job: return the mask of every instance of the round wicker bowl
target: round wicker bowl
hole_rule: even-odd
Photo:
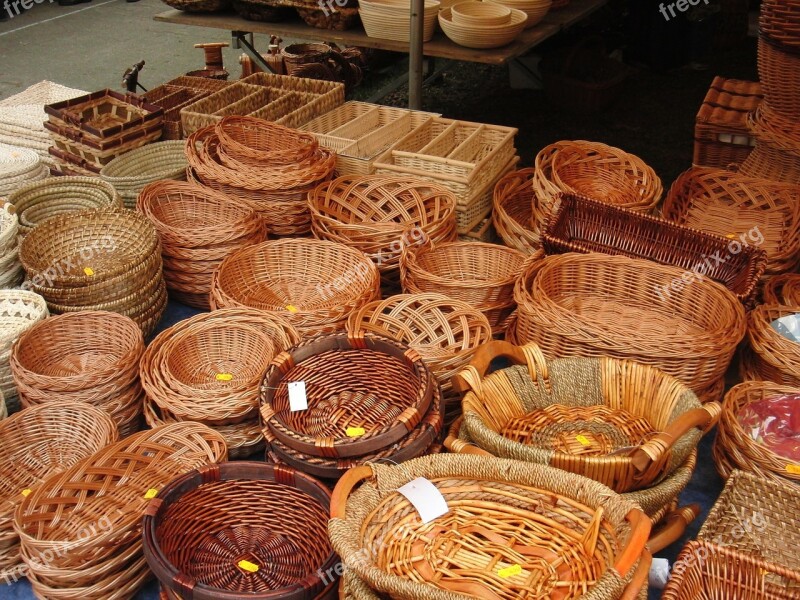
[[[13,528],[13,512],[24,494],[53,474],[60,472],[117,440],[118,436],[116,425],[103,411],[82,402],[63,401],[28,408],[0,422],[0,450],[4,456],[0,476],[0,569],[0,573],[13,573],[13,568],[22,563],[19,553],[19,539]]]
[[[470,1],[453,4],[451,8],[453,23],[460,25],[490,26],[503,25],[509,23],[511,19],[511,10],[504,6],[470,0]]]
[[[50,178],[25,185],[15,191],[8,200],[16,209],[19,219],[19,227],[21,235],[26,235],[36,226],[47,219],[60,214],[85,210],[122,207],[122,201],[112,185],[93,177],[71,176],[64,176],[56,178]]]
[[[269,241],[234,251],[223,260],[214,273],[212,284],[211,303],[213,309],[225,307],[245,306],[277,313],[285,317],[304,336],[341,330],[351,312],[366,303],[379,297],[380,289],[379,273],[373,262],[361,252],[334,242],[296,238]]]
[[[509,173],[500,179],[494,188],[492,220],[496,230],[506,246],[519,250],[527,254],[532,253],[541,248],[541,223],[532,229],[532,204],[534,200],[532,181],[536,170],[532,168],[527,168]]]
[[[227,462],[199,468],[170,482],[151,503],[143,520],[143,543],[145,558],[163,587],[177,598],[187,598],[187,588],[194,600],[234,600],[246,596],[255,600],[279,598],[302,600],[308,598],[334,597],[338,577],[329,578],[325,574],[333,571],[337,558],[326,535],[331,493],[322,483],[292,468],[253,462]]]
[[[774,305],[759,305],[748,316],[747,338],[749,343],[745,371],[742,375],[746,379],[753,379],[791,386],[800,387],[800,345],[783,336],[770,325],[774,320],[790,315],[800,313],[800,306]]]

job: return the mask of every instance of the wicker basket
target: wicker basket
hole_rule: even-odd
[[[260,119],[230,116],[222,119],[215,130],[227,154],[236,160],[256,167],[286,165],[304,161],[313,156],[319,145],[313,135],[301,133]]]
[[[231,6],[230,0],[163,0],[165,4],[176,9],[192,13],[201,13],[218,12],[223,11]]]
[[[696,118],[693,165],[723,169],[740,164],[746,160],[755,145],[755,139],[750,133],[747,126],[747,114],[756,109],[763,99],[761,84],[755,82],[727,79],[717,76],[712,83]]]
[[[759,38],[758,47],[758,66],[759,76],[765,99],[773,109],[786,116],[795,119],[800,117],[800,101],[797,96],[800,91],[800,83],[797,73],[800,68],[800,52],[778,43],[762,34]]]
[[[332,498],[329,531],[332,544],[350,571],[372,589],[393,598],[437,600],[459,597],[513,598],[528,594],[548,598],[553,591],[566,598],[620,598],[627,584],[635,597],[644,583],[651,559],[645,547],[651,522],[635,505],[598,483],[550,468],[513,461],[466,456],[440,455],[413,460],[397,466],[374,464],[353,470],[338,482]],[[424,524],[410,502],[395,490],[420,478],[427,478],[444,498],[450,512]],[[518,549],[537,546],[536,560],[525,559]]]
[[[303,342],[275,358],[266,373],[261,390],[261,415],[268,441],[277,440],[294,451],[323,458],[351,458],[378,452],[401,440],[420,423],[431,407],[438,384],[418,353],[404,345],[386,338],[374,336],[357,336],[341,333],[314,337]],[[298,410],[290,399],[289,389],[293,382],[304,382],[307,410]]]
[[[698,534],[698,540],[716,544],[745,557],[764,563],[761,584],[768,587],[774,586],[791,588],[791,598],[796,598],[800,592],[800,563],[793,541],[800,533],[796,516],[796,508],[800,499],[800,491],[796,485],[767,480],[754,474],[740,471],[734,471]]]
[[[430,240],[434,244],[452,241],[456,239],[456,198],[447,188],[409,177],[373,175],[368,176],[344,177],[322,184],[308,194],[312,221],[312,231],[317,238],[342,243],[368,254],[381,273],[385,296],[398,290],[400,282],[400,261],[403,248]]]
[[[212,92],[181,86],[164,84],[149,90],[143,94],[146,101],[160,107],[164,110],[164,121],[161,140],[181,140],[183,136],[180,118],[180,110],[185,107],[209,95]]]
[[[500,331],[504,321],[514,309],[514,284],[529,262],[536,262],[542,255],[537,254],[527,258],[522,252],[494,244],[466,242],[454,242],[437,245],[425,244],[404,249],[401,263],[402,289],[407,293],[442,293],[454,299],[466,302],[486,315],[494,331]]]
[[[748,127],[756,138],[756,147],[738,169],[740,173],[750,176],[793,184],[800,184],[800,131],[796,124],[796,119],[779,112],[765,100],[755,112],[748,114]]]
[[[340,243],[296,238],[265,242],[235,251],[226,257],[213,274],[211,301],[213,309],[235,306],[246,306],[283,315],[305,336],[344,329],[345,323],[351,312],[379,297],[380,276],[374,263],[365,255]]]
[[[492,331],[486,316],[466,303],[440,294],[419,294],[397,295],[382,301],[375,301],[364,306],[350,316],[347,326],[348,334],[352,336],[362,336],[368,334],[384,336],[405,344],[417,351],[438,380],[445,404],[445,424],[449,425],[461,412],[460,397],[451,385],[451,377],[472,359],[478,347],[492,339]]]
[[[758,283],[767,265],[766,255],[752,239],[749,243],[744,235],[746,246],[740,241],[708,234],[688,226],[678,225],[653,216],[645,215],[571,194],[562,194],[543,234],[544,250],[549,254],[572,252],[588,253],[595,252],[645,259],[661,264],[674,266],[709,278],[723,285],[749,308],[755,304]]]
[[[18,393],[13,378],[9,361],[12,346],[19,336],[36,323],[47,318],[49,314],[46,303],[42,297],[35,293],[25,290],[0,290],[0,392],[4,397],[4,405],[8,413],[13,413],[19,409]]]
[[[335,598],[338,577],[327,578],[325,574],[333,571],[337,558],[331,548],[327,535],[330,493],[324,485],[309,476],[290,468],[253,462],[229,462],[200,468],[171,481],[149,505],[143,521],[144,556],[170,598],[208,600],[246,596],[255,600],[282,598]]]
[[[0,143],[0,198],[6,197],[22,185],[45,178],[49,175],[49,170],[37,153],[32,150]]]
[[[518,344],[537,343],[547,357],[580,356],[626,359],[657,367],[676,378],[699,395],[723,377],[746,327],[745,310],[733,294],[715,282],[700,280],[681,286],[679,291],[671,287],[673,282],[685,283],[682,270],[639,259],[593,253],[584,255],[572,253],[548,257],[528,268],[518,280],[514,295],[519,308],[516,322],[511,333]]]
[[[698,443],[704,431],[713,426],[720,411],[718,403],[702,405],[688,388],[655,368],[608,358],[547,360],[535,344],[518,347],[505,342],[493,342],[482,347],[471,363],[454,378],[454,387],[466,393],[463,400],[464,426],[469,438],[495,456],[548,465],[592,478],[619,492],[627,492],[649,487],[662,481],[685,462]],[[510,358],[516,366],[486,375],[491,361],[499,357]]]
[[[762,478],[784,482],[788,480],[794,483],[800,482],[800,468],[771,450],[766,446],[754,440],[749,433],[744,430],[738,419],[738,414],[749,404],[774,396],[800,393],[800,388],[781,385],[769,382],[747,381],[734,387],[726,394],[713,451],[717,469],[724,478],[728,477],[735,468],[753,473]]]
[[[103,411],[84,403],[64,401],[29,408],[0,422],[0,450],[4,456],[0,476],[0,577],[16,580],[19,574],[17,567],[22,565],[19,553],[19,538],[13,527],[13,515],[17,505],[36,486],[53,474],[60,472],[117,440],[118,436],[116,425]]]
[[[272,358],[298,342],[300,338],[292,326],[280,317],[255,310],[233,308],[198,314],[162,331],[148,346],[140,362],[140,376],[146,395],[145,417],[150,425],[180,421],[200,422],[217,430],[225,438],[231,458],[248,456],[264,448],[264,441],[258,421],[258,401],[261,379]]]
[[[102,179],[113,185],[122,198],[127,208],[134,208],[139,193],[147,184],[161,180],[185,180],[187,164],[184,142],[178,140],[157,142],[124,154],[116,158],[103,167],[100,173]]]
[[[35,324],[20,335],[11,352],[10,365],[23,407],[69,400],[86,402],[105,410],[114,420],[123,438],[138,429],[140,423],[142,394],[138,376],[138,362],[144,350],[143,338],[140,330],[130,318],[104,311],[83,311],[50,318]]]
[[[793,306],[800,306],[800,274],[794,273],[786,273],[769,278],[764,283],[762,293],[764,304],[775,304]]]
[[[800,260],[800,205],[796,186],[742,175],[728,171],[702,168],[693,168],[681,175],[672,186],[661,212],[667,220],[729,238],[741,248],[741,239],[755,231],[759,234],[755,239],[745,239],[745,243],[753,245],[760,242],[758,247],[766,252],[768,259],[766,274],[774,274],[794,269]]]
[[[142,432],[107,447],[58,474],[50,477],[25,497],[15,513],[14,526],[20,537],[27,575],[36,595],[43,597],[65,597],[71,595],[92,599],[114,596],[132,597],[151,574],[143,557],[141,523],[149,500],[172,479],[207,464],[225,460],[227,456],[224,440],[217,434],[201,424],[180,423]]]
[[[798,18],[798,3],[794,0],[779,1],[775,0],[765,0],[761,5],[759,20],[760,32],[778,43],[794,49],[800,48],[800,40],[798,34],[800,30],[800,18]]]
[[[532,205],[534,198],[532,183],[536,170],[532,168],[526,168],[509,173],[500,179],[494,189],[492,220],[498,234],[506,245],[526,253],[532,253],[541,248],[540,224],[532,230]]]
[[[19,230],[22,235],[26,235],[38,224],[52,217],[60,214],[92,209],[113,208],[122,208],[122,203],[120,197],[111,185],[95,178],[66,176],[66,177],[51,178],[22,186],[7,199],[14,206],[19,218]]]
[[[748,314],[747,336],[749,347],[742,375],[744,379],[756,379],[800,388],[800,345],[783,336],[772,327],[771,323],[776,319],[793,314],[800,313],[800,306],[774,305],[760,305]]]

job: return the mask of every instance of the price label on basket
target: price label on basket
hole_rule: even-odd
[[[242,560],[237,563],[238,567],[243,570],[250,573],[255,573],[259,570],[259,566],[256,564],[246,560]]]
[[[582,446],[589,446],[590,442],[588,438],[583,435],[578,435],[577,434],[576,439]]]
[[[348,427],[346,430],[346,435],[351,438],[360,437],[366,434],[366,430],[362,427]]]
[[[152,499],[156,497],[158,493],[158,490],[154,488],[149,488],[151,489],[148,489],[144,496],[146,500],[147,499]]]
[[[290,409],[291,412],[306,410],[308,409],[308,405],[306,393],[305,381],[288,382],[288,389]]]
[[[84,267],[83,272],[88,276],[92,276],[94,275],[94,271],[92,268],[88,267]]]
[[[508,578],[522,573],[522,566],[518,564],[515,564],[508,567],[499,570],[498,575],[502,578]]]
[[[226,381],[224,382],[230,381],[233,379],[233,375],[230,373],[217,373],[215,377],[216,381]]]
[[[298,309],[293,305],[289,304],[285,306],[287,310],[292,313],[297,313],[298,311]]]
[[[23,489],[21,493],[24,497],[27,497],[33,491],[30,489]]]
[[[398,492],[404,496],[415,508],[419,514],[422,521],[426,524],[441,516],[445,515],[449,512],[449,508],[445,499],[436,487],[430,480],[423,478],[417,478],[398,489]]]
[[[800,465],[796,464],[787,464],[786,467],[786,471],[791,474],[798,475],[800,475]]]

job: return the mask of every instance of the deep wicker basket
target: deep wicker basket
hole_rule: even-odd
[[[379,297],[380,279],[378,271],[373,262],[364,254],[341,244],[331,242],[296,238],[265,242],[235,251],[223,260],[214,273],[212,284],[211,303],[213,309],[236,306],[245,306],[277,313],[287,318],[303,336],[343,330],[349,314],[361,306]]]
[[[330,539],[349,570],[375,591],[402,600],[444,600],[458,597],[513,598],[528,594],[548,598],[554,591],[564,598],[620,598],[626,586],[632,587],[634,598],[645,581],[651,558],[645,547],[651,523],[638,507],[596,482],[555,469],[514,461],[467,456],[440,455],[426,457],[395,466],[373,464],[350,471],[336,486],[331,504]],[[420,478],[427,478],[444,498],[450,512],[424,524],[410,502],[395,490]],[[526,559],[518,550],[524,547],[537,547],[536,560]]]
[[[336,560],[326,533],[331,494],[324,485],[309,476],[290,468],[253,462],[227,462],[199,468],[170,482],[149,505],[143,521],[144,554],[149,565],[171,597],[189,600],[234,600],[245,595],[253,600],[335,598],[338,576],[327,577],[326,573],[333,573]]]
[[[527,168],[509,173],[500,179],[494,188],[492,221],[498,234],[506,246],[528,253],[532,253],[541,248],[540,228],[542,224],[532,225],[532,205],[534,201],[534,195],[532,183],[536,170],[532,168]]]
[[[783,336],[771,326],[772,321],[785,316],[800,313],[800,306],[774,305],[760,305],[748,314],[747,338],[749,347],[743,354],[742,375],[745,380],[753,379],[796,387],[800,387],[800,345]]]
[[[3,461],[0,470],[0,576],[16,579],[22,574],[15,567],[22,565],[19,553],[19,539],[13,528],[13,514],[20,501],[35,487],[51,475],[60,472],[117,440],[118,436],[116,425],[103,411],[81,402],[62,401],[28,408],[0,422],[0,450],[3,454]]]
[[[63,597],[69,594],[79,594],[83,597],[106,597],[116,594],[130,598],[151,575],[142,554],[142,519],[149,501],[171,480],[189,471],[227,458],[225,443],[218,434],[200,424],[180,423],[145,431],[106,447],[59,474],[51,476],[24,498],[15,513],[14,526],[20,537],[27,576],[36,594],[42,597]],[[52,560],[41,559],[52,555]]]
[[[797,48],[791,49],[762,34],[759,38],[758,45],[758,64],[759,78],[763,89],[765,100],[773,108],[780,113],[794,119],[800,117],[800,101],[797,97],[797,93],[800,88],[800,82],[797,75],[797,70],[800,66],[800,52]]]

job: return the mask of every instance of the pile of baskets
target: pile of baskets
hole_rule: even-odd
[[[64,401],[31,407],[0,422],[0,451],[4,456],[0,476],[0,557],[0,577],[4,577],[7,582],[16,581],[24,572],[19,551],[19,538],[13,527],[14,510],[21,500],[36,486],[53,474],[60,472],[117,440],[118,434],[116,426],[108,415],[96,408],[81,402]]]
[[[275,358],[265,376],[261,388],[261,415],[271,460],[289,465],[309,474],[328,480],[338,479],[348,469],[366,462],[384,459],[399,462],[419,456],[429,451],[442,429],[441,397],[437,381],[416,351],[388,338],[366,335],[353,336],[340,333],[317,336],[304,341]]]
[[[219,265],[213,275],[211,297],[212,309],[227,307],[247,307],[278,314],[286,318],[303,337],[342,330],[350,314],[362,306],[380,297],[380,277],[376,265],[362,252],[338,243],[312,239],[295,238],[268,241],[231,252]]]
[[[407,345],[418,352],[439,382],[444,404],[445,426],[449,425],[461,412],[461,397],[452,387],[451,378],[470,361],[479,347],[492,339],[491,327],[485,315],[465,302],[453,299],[440,294],[427,293],[423,294],[402,294],[368,304],[353,313],[348,321],[347,330],[350,336],[378,335],[390,338]]]
[[[126,208],[134,208],[140,191],[148,184],[162,180],[185,180],[188,163],[186,158],[185,144],[182,140],[156,142],[131,151],[117,157],[102,168],[99,176],[106,182],[112,185],[122,199]]]
[[[380,271],[385,295],[398,291],[400,282],[400,260],[404,246],[419,244],[428,241],[435,244],[456,240],[455,195],[445,187],[410,177],[396,176],[366,175],[340,178],[322,184],[309,194],[309,204],[312,220],[312,231],[317,238],[343,243],[369,255]]]
[[[237,197],[251,205],[267,223],[268,231],[277,235],[288,236],[305,234],[310,230],[311,218],[306,199],[309,192],[322,182],[332,178],[336,161],[335,154],[319,146],[313,135],[296,131],[264,120],[248,117],[226,117],[216,125],[198,130],[187,139],[186,151],[190,167],[190,179],[226,194]]]
[[[25,290],[1,290],[0,295],[0,392],[4,397],[4,408],[9,414],[19,410],[18,394],[13,378],[9,361],[13,344],[25,331],[36,323],[47,318],[49,314],[46,303],[42,297],[33,292]]]
[[[71,176],[60,176],[27,184],[19,188],[9,196],[8,200],[15,208],[19,221],[19,233],[24,236],[40,223],[51,217],[61,214],[86,210],[112,208],[122,208],[122,201],[113,186],[95,177]]]
[[[10,360],[11,371],[23,407],[60,402],[66,400],[81,401],[94,405],[110,415],[117,427],[122,438],[138,430],[141,423],[143,392],[140,384],[138,364],[144,350],[144,343],[141,331],[130,318],[104,311],[83,311],[51,317],[37,323],[21,334],[12,349]]]
[[[172,181],[159,181],[146,186],[138,197],[138,208],[152,223],[158,233],[161,243],[164,279],[171,298],[201,309],[209,309],[212,274],[226,255],[237,249],[264,241],[266,237],[266,227],[260,216],[248,205],[234,198],[192,183]]]
[[[41,160],[37,153],[29,149],[4,144],[0,144],[0,199],[5,198],[22,185],[48,177],[50,173],[48,168]]]
[[[50,476],[23,498],[15,513],[14,526],[19,536],[27,576],[37,596],[48,598],[71,596],[89,599],[107,598],[115,595],[132,597],[151,576],[142,552],[142,517],[149,501],[171,480],[201,466],[226,460],[227,454],[224,441],[217,433],[200,424],[177,423],[145,431],[105,447],[60,473]]]
[[[140,362],[141,382],[146,394],[144,410],[146,422],[152,427],[178,421],[192,421],[202,423],[218,431],[226,441],[230,456],[236,458],[251,455],[265,446],[258,415],[260,385],[263,374],[274,357],[299,341],[299,336],[292,326],[279,317],[255,310],[232,308],[203,313],[182,321],[160,333],[148,346]]]
[[[132,318],[147,337],[154,329],[166,308],[167,294],[162,273],[161,247],[157,233],[148,219],[142,214],[128,210],[91,210],[54,216],[34,229],[25,237],[20,247],[20,259],[28,275],[30,288],[44,297],[52,314],[92,310],[113,311]]]
[[[0,209],[0,289],[15,287],[21,283],[24,277],[24,271],[19,260],[19,219],[12,205],[4,204]]]
[[[676,267],[657,264],[647,260],[593,253],[585,254],[568,253],[546,257],[543,262],[529,267],[517,282],[514,295],[518,308],[516,320],[509,325],[507,340],[521,344],[536,343],[548,357],[576,356],[593,357],[607,356],[630,360],[660,368],[686,385],[703,400],[718,400],[723,390],[725,373],[736,349],[746,330],[745,310],[736,296],[720,284],[698,276],[686,281],[693,273]]]

